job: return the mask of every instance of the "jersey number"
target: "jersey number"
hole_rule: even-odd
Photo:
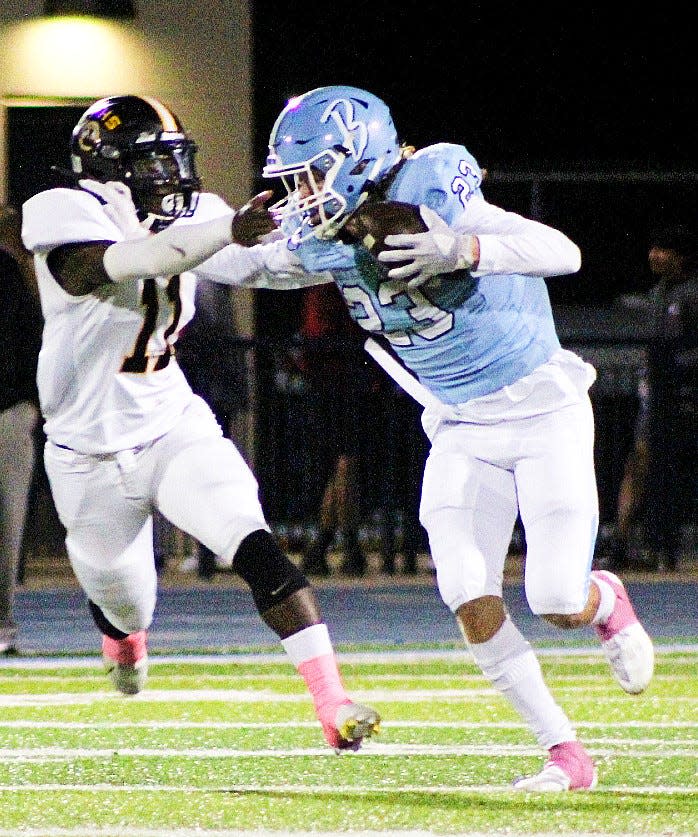
[[[424,340],[432,340],[451,330],[453,326],[453,314],[437,307],[417,288],[410,288],[401,283],[385,282],[378,286],[378,302],[381,307],[386,307],[392,304],[398,295],[405,294],[411,303],[406,311],[415,323],[414,331]],[[396,346],[410,346],[413,342],[412,336],[405,331],[384,332],[384,325],[370,295],[361,286],[342,286],[342,292],[350,308],[355,312],[357,304],[362,307],[364,314],[354,316],[365,330],[383,333],[387,340]]]
[[[131,373],[142,373],[162,370],[167,366],[173,353],[173,349],[169,339],[176,331],[182,311],[182,305],[180,295],[180,276],[173,276],[168,283],[166,290],[167,297],[171,308],[171,314],[168,325],[163,336],[165,344],[165,349],[163,353],[151,356],[147,351],[149,342],[156,329],[158,321],[159,303],[156,280],[152,278],[144,280],[141,298],[141,304],[145,310],[143,325],[136,339],[132,353],[125,358],[120,371]]]

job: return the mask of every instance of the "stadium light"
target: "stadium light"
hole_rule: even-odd
[[[67,15],[80,15],[112,18],[131,19],[136,17],[136,0],[44,0],[44,14],[48,16]]]

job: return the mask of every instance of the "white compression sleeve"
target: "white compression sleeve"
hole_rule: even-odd
[[[116,282],[140,278],[154,278],[160,276],[172,276],[193,268],[227,245],[232,242],[232,223],[234,212],[203,223],[169,227],[161,232],[143,239],[118,242],[108,247],[103,258],[104,267],[109,277]]]
[[[562,231],[506,210],[482,200],[470,202],[465,213],[454,225],[454,231],[478,236],[480,246],[480,254],[477,268],[471,272],[476,277],[492,274],[516,273],[528,276],[553,276],[573,274],[580,269],[581,257],[579,248]]]

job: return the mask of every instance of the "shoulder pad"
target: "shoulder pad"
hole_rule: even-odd
[[[452,224],[465,210],[470,200],[483,198],[481,191],[482,175],[481,170],[475,159],[464,146],[447,143],[439,143],[421,149],[406,161],[388,192],[389,199],[416,204],[424,204],[438,213],[447,223]]]
[[[22,209],[22,237],[25,248],[33,252],[52,249],[63,244],[94,241],[121,241],[124,237],[102,210],[100,202],[96,197],[81,189],[57,188],[40,192],[25,202]]]

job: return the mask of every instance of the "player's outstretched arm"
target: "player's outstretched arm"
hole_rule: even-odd
[[[305,270],[296,254],[288,249],[288,240],[283,236],[276,240],[271,240],[252,247],[242,247],[234,244],[220,250],[193,270],[198,277],[233,287],[280,290],[290,290],[333,282],[332,273],[325,271],[316,273]]]
[[[203,223],[169,227],[161,232],[143,239],[115,243],[108,247],[103,255],[104,269],[109,279],[116,282],[139,278],[175,275],[195,267],[224,247],[232,243],[247,245],[254,243],[258,238],[274,230],[276,226],[264,204],[271,198],[271,191],[265,191],[257,195],[238,210]]]
[[[108,283],[137,279],[173,276],[194,267],[232,242],[250,244],[276,227],[265,205],[272,193],[268,191],[261,193],[235,212],[231,211],[203,223],[174,225],[154,235],[140,227],[129,189],[124,184],[83,181],[82,188],[100,201],[103,211],[125,240],[93,240],[59,245],[52,248],[47,258],[48,265],[54,277],[69,294],[76,296],[85,295]]]

